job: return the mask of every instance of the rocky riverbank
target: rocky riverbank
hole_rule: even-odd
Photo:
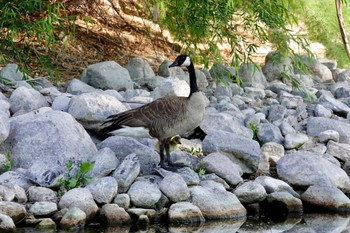
[[[155,73],[143,58],[133,58],[124,68],[112,60],[91,65],[82,73],[80,80],[74,79],[63,87],[55,87],[45,78],[28,79],[32,85],[22,79],[23,75],[14,64],[9,64],[0,71],[0,75],[15,86],[1,86],[0,102],[0,164],[4,164],[0,177],[0,231],[11,231],[18,225],[70,229],[92,221],[99,221],[109,226],[136,223],[141,227],[160,220],[176,224],[201,224],[210,219],[244,219],[249,214],[286,214],[302,215],[306,209],[319,209],[339,213],[350,212],[350,178],[350,83],[350,70],[337,69],[335,61],[303,59],[310,72],[307,76],[295,69],[288,58],[276,62],[272,53],[266,57],[266,63],[261,70],[256,70],[253,65],[244,65],[238,68],[226,67],[220,64],[214,65],[209,71],[196,69],[198,86],[208,99],[204,120],[194,135],[183,135],[179,149],[174,150],[170,159],[175,163],[183,163],[188,166],[174,173],[158,168],[159,158],[155,139],[112,136],[102,141],[98,133],[102,122],[110,115],[136,107],[167,95],[187,96],[189,92],[188,74],[179,68],[167,68],[171,61],[164,61]],[[67,163],[73,162],[71,174],[79,173],[79,165],[87,161],[94,161],[93,169],[85,175],[93,178],[85,187],[74,188],[66,192],[58,192],[60,180],[68,179]],[[301,89],[293,89],[287,80],[281,81],[282,73],[294,77],[300,84]],[[237,75],[242,79],[241,87],[234,83],[217,83],[213,80],[235,79]]]

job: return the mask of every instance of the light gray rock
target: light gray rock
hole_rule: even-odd
[[[0,201],[0,213],[8,216],[12,218],[13,222],[16,224],[23,220],[27,213],[26,209],[25,209],[24,205],[20,204],[14,202]]]
[[[203,153],[207,154],[215,152],[219,152],[229,157],[234,163],[239,165],[244,173],[252,173],[256,171],[258,167],[259,160],[260,154],[260,148],[259,143],[255,141],[235,134],[223,131],[213,131],[204,138],[203,143]],[[243,147],[239,145],[246,145]]]
[[[32,202],[57,202],[58,199],[56,193],[52,190],[48,188],[44,187],[33,186],[29,187],[27,191],[28,195],[28,200]]]
[[[335,78],[337,82],[339,82],[350,81],[350,69],[347,69],[337,74]]]
[[[17,203],[23,204],[27,202],[28,200],[26,193],[26,192],[23,188],[18,185],[10,185],[11,189],[14,191],[15,195],[15,199]]]
[[[55,98],[54,99],[51,106],[52,109],[58,111],[68,112],[69,104],[72,98],[67,95],[63,94],[59,96],[58,96]]]
[[[265,58],[265,64],[262,68],[262,70],[265,75],[268,82],[271,82],[275,80],[279,80],[282,78],[281,75],[282,72],[290,75],[293,73],[293,69],[292,64],[290,57],[286,57],[281,54],[277,52],[269,52]]]
[[[296,131],[288,122],[284,121],[279,125],[279,127],[281,132],[283,136],[287,135],[288,134],[292,134],[296,133]]]
[[[264,144],[261,148],[260,158],[258,170],[264,174],[270,174],[270,167],[274,165],[283,155],[284,157],[284,147],[281,145],[277,143],[273,142],[269,142]]]
[[[225,186],[221,183],[217,182],[213,180],[202,180],[199,185],[203,187],[205,187],[211,189],[217,190],[226,191],[226,190]]]
[[[199,186],[190,187],[191,199],[191,203],[196,206],[200,209],[205,219],[234,219],[245,218],[247,212],[236,196],[232,193],[225,191],[217,190]]]
[[[114,61],[106,61],[104,62],[97,63],[89,66],[84,70],[80,78],[84,82],[92,86],[93,87],[105,90],[108,89],[113,89],[119,91],[130,89],[133,89],[133,83],[130,77],[128,70],[122,67]]]
[[[157,87],[161,85],[165,80],[165,78],[160,76],[156,76],[152,77],[146,78],[144,82],[145,82],[144,87],[145,85],[148,89],[148,90],[152,91]]]
[[[159,65],[158,74],[160,76],[165,77],[174,76],[183,75],[186,73],[179,67],[175,67],[169,68],[169,65],[173,63],[172,62],[165,60],[165,62],[164,60],[160,66]]]
[[[0,201],[13,201],[15,197],[15,193],[14,190],[7,186],[1,185],[0,186]]]
[[[135,180],[140,173],[140,165],[138,157],[134,154],[128,154],[122,162],[113,173],[113,177],[118,183],[118,189],[119,193],[122,193],[127,191],[131,185]]]
[[[205,222],[205,219],[202,214],[199,208],[191,203],[189,202],[178,202],[173,204],[169,207],[168,216],[169,222],[175,224],[195,225],[199,225]]]
[[[0,231],[5,233],[10,232],[14,232],[16,228],[16,227],[11,217],[7,215],[0,213]]]
[[[320,104],[326,108],[331,110],[335,113],[346,116],[350,111],[350,107],[338,100],[333,97],[333,96],[325,94],[322,94],[318,99],[319,104]]]
[[[319,136],[320,133],[327,130],[333,130],[338,132],[340,137],[339,138],[339,142],[342,143],[346,143],[350,144],[350,124],[340,121],[334,119],[330,119],[322,117],[312,117],[308,119],[307,126],[307,134],[310,136]]]
[[[136,58],[131,58],[125,66],[125,67],[128,71],[130,75],[130,78],[135,82],[139,82],[142,86],[142,82],[143,82],[147,79],[145,78],[150,78],[155,76],[154,72],[148,62],[144,59],[139,57],[134,57]]]
[[[67,210],[67,211],[63,216],[59,223],[60,227],[60,228],[70,230],[68,229],[73,229],[80,226],[84,225],[87,220],[87,216],[85,212],[79,208],[77,207],[72,207]]]
[[[286,84],[280,81],[274,80],[276,81],[273,81],[269,83],[268,84],[266,88],[268,90],[270,90],[277,94],[278,94],[282,91],[288,92],[288,93],[292,92],[292,88]]]
[[[295,133],[293,134],[287,134],[285,137],[284,145],[285,149],[297,149],[299,148],[305,143],[309,140],[308,136],[307,136],[304,134],[299,133]]]
[[[97,151],[96,155],[92,157],[94,158],[91,160],[94,161],[94,165],[91,171],[89,171],[86,175],[91,177],[98,178],[104,177],[108,175],[115,170],[118,165],[119,165],[119,161],[112,150],[110,148],[106,147]]]
[[[210,173],[214,173],[223,178],[226,182],[232,186],[236,186],[236,185],[244,180],[241,177],[243,174],[241,167],[233,162],[226,156],[220,153],[214,153],[211,153],[205,157],[201,161],[202,166],[205,168],[206,172]]]
[[[254,203],[263,201],[266,198],[267,194],[264,187],[259,183],[257,182],[251,181],[247,181],[249,182],[244,182],[243,184],[238,186],[234,191],[234,193],[237,197],[241,203]]]
[[[20,70],[17,64],[10,63],[8,64],[0,70],[0,76],[4,78],[8,79],[14,82],[17,81],[21,81],[26,75],[20,71]]]
[[[285,182],[281,180],[276,179],[268,176],[260,176],[255,179],[255,182],[260,183],[265,189],[267,193],[268,194],[276,192],[286,192],[292,195],[297,198],[300,198],[299,194],[295,192],[291,186]]]
[[[0,175],[0,184],[3,185],[18,185],[24,189],[26,190],[27,189],[35,183],[32,182],[21,173],[14,171],[9,171]]]
[[[232,97],[233,95],[231,86],[232,84],[230,83],[226,85],[223,83],[218,83],[216,89],[215,87],[215,91],[214,95],[217,99],[218,98],[222,96]]]
[[[95,202],[91,193],[88,189],[84,188],[74,188],[65,193],[61,198],[58,204],[59,209],[76,207],[85,212],[87,221],[91,220],[97,213],[98,211],[98,207]]]
[[[301,199],[305,202],[313,206],[328,210],[340,212],[349,212],[350,210],[350,200],[342,191],[335,187],[331,186],[311,185],[305,192],[301,194]]]
[[[95,201],[100,204],[104,204],[111,203],[118,192],[118,184],[116,180],[112,177],[101,177],[103,178],[98,178],[89,183],[86,187],[91,193]]]
[[[21,87],[20,87],[15,90],[12,93],[10,97],[9,101],[11,105],[11,112],[16,115],[20,115],[31,111],[36,110],[42,107],[48,107],[49,105],[45,97],[42,95],[37,91],[31,88]]]
[[[350,97],[350,86],[348,85],[346,86],[337,88],[334,93],[334,97],[338,99],[341,98],[346,98]]]
[[[333,78],[332,72],[328,69],[328,67],[324,65],[317,60],[312,58],[313,59],[308,58],[307,56],[303,55],[301,58],[306,66],[308,67],[311,73],[312,74],[316,75],[320,80],[321,82],[326,81],[332,80]]]
[[[160,183],[159,187],[162,192],[169,198],[169,200],[175,203],[177,202],[184,201],[188,200],[190,196],[190,193],[186,183],[183,178],[179,174],[173,173],[168,173]]]
[[[58,211],[57,204],[52,202],[35,202],[29,209],[29,213],[30,213],[37,217],[44,216],[48,216],[53,214]]]
[[[325,142],[325,143],[331,140],[335,142],[339,142],[339,137],[340,137],[338,132],[334,130],[327,130],[322,132],[318,135],[318,137],[320,142]]]
[[[267,208],[274,210],[275,210],[279,209],[280,213],[286,212],[284,213],[288,214],[303,215],[303,208],[302,201],[298,198],[294,197],[294,196],[287,192],[281,192],[275,192],[267,195],[266,200],[267,204]]]
[[[120,161],[130,154],[134,153],[138,157],[140,164],[141,174],[154,174],[154,168],[159,165],[160,160],[160,156],[156,151],[151,148],[140,143],[136,140],[132,138],[128,137],[118,136],[112,136],[97,145],[98,149],[105,148],[103,147],[108,147],[112,149],[116,156]]]
[[[283,91],[281,92],[280,92],[278,97],[279,103],[283,106],[288,109],[295,109],[303,103],[303,98],[300,96],[296,96],[287,92]]]
[[[327,144],[327,154],[331,156],[337,160],[342,161],[342,165],[341,166],[344,171],[349,175],[350,173],[350,146],[349,144],[339,143],[333,141],[329,141]]]
[[[137,181],[133,183],[128,191],[128,196],[129,194],[131,202],[135,207],[148,208],[154,208],[157,202],[160,200],[161,196],[161,192],[158,187],[157,184],[149,182],[150,181]]]
[[[2,113],[0,108],[0,143],[4,142],[7,138],[9,136],[10,130],[10,125],[9,116],[5,111],[3,112]],[[0,106],[3,102],[7,103],[7,102],[0,100]]]
[[[93,87],[78,79],[73,79],[68,83],[66,92],[75,95],[79,95],[84,93],[93,92],[97,90]]]
[[[270,142],[275,142],[283,145],[284,139],[279,128],[276,126],[270,123],[262,123],[257,126],[257,130],[258,130],[257,136],[260,141],[265,143]]]
[[[36,160],[38,161],[33,161],[33,164],[24,172],[25,176],[33,182],[41,186],[48,187],[56,187],[58,184],[60,179],[64,176],[65,176],[65,171],[64,167],[59,165],[60,164],[53,164],[48,169],[47,165],[48,163],[44,161]],[[75,164],[72,166],[76,167],[79,165]]]
[[[303,187],[307,187],[315,184],[319,184],[330,183],[336,187],[347,193],[350,192],[350,180],[344,170],[330,162],[321,156],[320,155],[308,152],[302,152],[298,153],[294,153],[288,154],[282,157],[277,163],[277,172],[279,177],[291,185]]]
[[[251,87],[260,88],[264,89],[267,83],[266,80],[264,73],[256,66],[254,64],[250,63],[251,64],[246,64],[242,65],[239,69],[239,77],[241,78],[242,82],[242,87]]]
[[[284,118],[287,112],[287,108],[281,105],[271,105],[268,112],[267,120],[272,123],[278,122],[277,124],[278,126],[280,121],[281,123]]]
[[[321,104],[317,104],[314,111],[314,115],[315,117],[319,117],[330,118],[332,116],[332,112],[331,110],[326,108],[322,105]]]
[[[189,167],[185,167],[178,170],[177,173],[180,174],[188,186],[194,185],[198,185],[200,181],[200,179],[198,173],[194,171],[194,170]]]
[[[119,194],[114,198],[113,203],[118,205],[120,207],[125,209],[125,210],[129,209],[130,205],[130,198],[128,194],[124,193],[120,194]]]
[[[255,99],[261,99],[265,98],[265,94],[266,95],[264,90],[259,88],[247,87],[245,87],[244,90],[245,94],[250,98]]]
[[[211,68],[210,67],[209,73],[214,80],[219,81],[223,81],[224,83],[228,83],[232,82],[230,80],[234,79],[237,75],[237,71],[233,69],[220,63],[216,62],[216,64],[215,62]]]
[[[103,205],[100,211],[100,218],[102,222],[109,226],[121,225],[131,223],[131,218],[129,214],[122,208],[120,207],[116,204],[106,204],[104,205]]]
[[[70,114],[87,129],[98,131],[101,128],[101,124],[105,121],[108,116],[122,112],[127,110],[125,106],[119,101],[112,96],[94,92],[86,93],[77,96],[73,96],[71,100],[69,105],[68,112]]]
[[[161,98],[167,96],[181,96],[188,97],[190,92],[190,88],[186,81],[178,79],[177,77],[173,76],[172,76],[168,78],[163,82],[162,82],[160,86],[156,87],[153,92],[153,98],[156,99]]]

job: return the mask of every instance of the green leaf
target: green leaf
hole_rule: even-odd
[[[93,167],[95,163],[94,161],[90,162],[85,162],[81,163],[80,168],[80,169],[83,175],[84,174],[85,174],[92,170]]]

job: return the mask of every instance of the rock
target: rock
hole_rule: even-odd
[[[87,221],[91,220],[96,214],[98,211],[98,207],[94,201],[93,197],[89,190],[85,188],[74,188],[65,193],[61,198],[58,204],[59,209],[76,207],[85,212]]]
[[[16,227],[12,219],[12,218],[7,215],[0,213],[0,231],[4,233],[10,232],[14,232],[16,228]]]
[[[261,70],[256,66],[255,65],[250,63],[251,64],[245,64],[240,67],[239,72],[239,77],[241,78],[242,82],[242,87],[252,87],[264,89],[267,83],[266,80],[265,76]]]
[[[306,135],[299,133],[296,133],[292,134],[287,134],[285,137],[284,145],[285,149],[296,149],[300,148],[303,144],[307,142],[309,139]]]
[[[301,215],[303,214],[303,208],[302,201],[294,196],[287,192],[273,192],[275,193],[268,194],[266,198],[266,204],[265,208],[267,208],[267,211],[272,213],[273,214],[277,214],[277,216],[280,216],[280,214],[284,213],[288,214]]]
[[[91,193],[95,201],[100,204],[104,204],[111,203],[114,198],[117,194],[118,190],[118,184],[116,180],[112,177],[104,177],[102,178],[98,178],[89,183],[86,187]]]
[[[339,82],[350,81],[350,69],[347,69],[337,74],[335,78],[337,82]]]
[[[180,75],[184,75],[185,73],[182,69],[181,67],[175,67],[169,68],[169,65],[173,63],[171,62],[166,60],[162,62],[162,63],[159,67],[158,71],[158,75],[164,77],[175,76]]]
[[[156,99],[168,96],[181,96],[188,97],[190,92],[190,88],[186,81],[178,79],[177,77],[172,76],[168,78],[163,82],[162,82],[160,86],[156,87],[154,91],[153,90],[153,95],[154,99]]]
[[[56,193],[52,190],[48,188],[44,187],[30,186],[27,191],[28,195],[28,200],[31,202],[57,202],[57,197]]]
[[[146,208],[154,208],[157,202],[160,200],[161,196],[161,192],[158,187],[157,184],[152,183],[148,181],[137,181],[133,183],[128,191],[128,195],[130,196],[130,200],[133,205],[137,207]]]
[[[279,128],[276,126],[270,123],[262,123],[257,126],[257,132],[258,130],[257,136],[260,141],[265,143],[270,142],[275,142],[281,144],[283,144],[284,139]]]
[[[48,218],[42,218],[44,219],[40,219],[40,221],[36,226],[37,229],[41,229],[41,230],[43,229],[48,230],[46,229],[56,230],[56,225],[54,221],[52,219]]]
[[[159,187],[162,192],[169,198],[169,200],[175,203],[177,202],[184,201],[188,200],[190,196],[189,190],[186,183],[183,178],[179,174],[173,173],[168,173],[160,183]]]
[[[297,198],[300,198],[299,194],[295,192],[291,186],[285,182],[281,180],[276,179],[268,176],[260,176],[256,178],[255,181],[256,182],[262,185],[265,189],[267,193],[268,194],[276,192],[286,192],[292,195]]]
[[[255,99],[264,99],[266,94],[265,95],[265,91],[263,89],[250,87],[245,87],[244,90],[245,94],[250,98]]]
[[[13,190],[9,187],[2,185],[0,185],[0,200],[3,201],[13,201],[15,197],[15,193],[14,190]]]
[[[298,107],[299,106],[303,104],[303,98],[300,96],[296,96],[287,92],[283,91],[281,92],[279,92],[278,99],[280,104],[286,108],[289,109],[297,109]]]
[[[52,109],[58,111],[68,112],[69,104],[72,98],[66,95],[63,94],[55,98],[54,99],[51,106]]]
[[[350,145],[348,144],[341,143],[337,143],[333,141],[329,141],[327,144],[327,154],[333,157],[342,162],[342,168],[349,176],[350,172]]]
[[[270,106],[268,116],[267,115],[267,120],[272,123],[278,122],[282,122],[282,121],[287,113],[287,108],[281,105],[276,105],[278,104]]]
[[[17,81],[21,81],[24,77],[28,77],[27,75],[21,72],[17,64],[10,63],[8,64],[0,70],[0,76],[14,82]]]
[[[29,212],[31,213],[35,216],[37,217],[44,216],[49,216],[53,214],[58,211],[57,205],[56,203],[50,202],[36,202],[30,207]]]
[[[34,184],[21,173],[14,171],[9,171],[0,175],[0,184],[3,185],[17,185],[21,187],[26,190],[27,189]]]
[[[326,108],[322,105],[321,104],[317,104],[315,108],[314,113],[315,117],[319,117],[330,118],[332,116],[332,112],[331,110]]]
[[[240,185],[235,189],[234,193],[237,197],[241,203],[254,203],[263,201],[266,197],[267,193],[266,193],[265,189],[260,183],[252,181],[247,181],[249,182],[245,182],[241,185]]]
[[[131,58],[125,66],[125,67],[128,71],[130,75],[130,77],[134,82],[138,82],[141,84],[148,78],[154,77],[155,76],[154,72],[148,62],[144,59],[139,57],[134,57],[136,58]]]
[[[0,201],[0,213],[8,216],[12,218],[13,222],[16,224],[23,220],[27,213],[26,209],[25,209],[24,205],[19,204],[14,202]]]
[[[68,84],[67,87],[67,91],[65,92],[75,95],[79,95],[85,93],[93,92],[97,90],[93,87],[80,80],[76,79],[72,79]]]
[[[129,215],[124,209],[120,207],[116,204],[106,204],[104,205],[103,205],[100,211],[100,218],[102,222],[109,226],[127,224],[131,222],[131,219]]]
[[[96,148],[90,137],[79,123],[70,115],[66,113],[57,111],[49,111],[47,112],[39,113],[35,116],[30,113],[11,118],[11,128],[10,135],[3,144],[0,145],[0,150],[11,151],[11,159],[15,161],[15,168],[28,168],[38,161],[45,165],[44,169],[48,170],[43,177],[37,177],[44,183],[50,184],[57,176],[57,174],[52,173],[51,169],[59,164],[66,164],[69,160],[78,161],[89,161],[96,152]],[[36,145],[34,148],[32,145]]]
[[[131,185],[135,180],[140,173],[140,165],[138,157],[134,154],[128,154],[122,162],[113,173],[113,177],[118,183],[118,189],[119,193],[122,193],[127,191]]]
[[[215,152],[219,152],[225,155],[236,164],[238,164],[242,169],[243,173],[252,173],[256,171],[258,167],[259,160],[260,154],[260,147],[258,142],[246,138],[232,133],[221,131],[214,131],[207,135],[203,141],[203,154],[209,154]],[[243,147],[239,145],[246,145]]]
[[[220,153],[210,153],[210,154],[205,157],[205,158],[201,160],[201,163],[205,170],[210,173],[214,173],[223,178],[226,182],[232,186],[236,186],[236,185],[244,180],[241,177],[243,174],[241,167],[233,162],[226,156]]]
[[[128,137],[120,136],[112,136],[103,141],[97,145],[98,149],[102,148],[107,147],[111,148],[116,155],[119,160],[123,160],[127,155],[134,153],[138,157],[140,164],[141,173],[145,175],[146,174],[154,174],[154,168],[158,165],[160,161],[160,157],[158,153],[154,150],[140,143],[136,140],[132,138]]]
[[[198,206],[202,213],[205,219],[229,219],[231,218],[236,219],[245,218],[246,214],[246,210],[234,194],[226,191],[222,191],[199,186],[190,187],[191,199],[191,203],[196,206]]]
[[[322,117],[312,117],[308,119],[307,126],[307,134],[310,136],[319,136],[320,133],[327,130],[333,130],[338,132],[340,137],[339,138],[339,142],[341,143],[345,143],[350,144],[350,124],[332,119],[330,119]]]
[[[195,225],[199,225],[204,224],[205,220],[199,208],[191,203],[189,202],[179,202],[172,204],[169,208],[168,215],[168,219],[170,223],[176,224]]]
[[[1,112],[0,110],[0,144],[6,140],[9,135],[10,129],[10,124],[9,117],[5,112]],[[2,104],[2,100],[0,100],[0,105]]]
[[[206,188],[218,190],[222,191],[226,191],[226,190],[225,186],[221,183],[211,180],[202,180],[199,185]]]
[[[326,143],[331,140],[335,142],[339,142],[339,137],[340,137],[338,132],[334,130],[327,130],[322,132],[318,135],[318,137],[320,142],[324,142]]]
[[[294,153],[288,154],[281,158],[277,163],[277,172],[279,177],[284,180],[289,184],[301,187],[308,187],[315,184],[321,184],[330,182],[331,184],[345,192],[350,193],[350,180],[345,171],[340,168],[322,157],[322,156],[313,153],[307,152],[299,153]]]
[[[125,209],[125,210],[129,209],[130,205],[130,198],[128,194],[124,193],[120,194],[118,194],[114,199],[113,203],[118,205],[120,207]]]
[[[15,199],[17,203],[19,203],[23,204],[27,202],[28,200],[26,193],[26,192],[23,188],[18,185],[10,185],[11,189],[13,189],[13,190],[15,194]]]
[[[109,89],[113,89],[119,91],[124,91],[128,89],[133,89],[133,84],[129,74],[128,70],[122,67],[117,63],[113,61],[107,61],[94,64],[87,67],[82,74],[80,80],[96,88],[99,88],[104,90]]]
[[[85,175],[96,178],[101,178],[106,176],[113,172],[119,164],[119,161],[112,150],[110,148],[106,147],[97,151],[97,155],[93,156],[92,161],[94,161],[94,165],[91,171],[90,171]]]
[[[210,134],[213,131],[221,130],[236,134],[251,139],[253,136],[252,130],[245,127],[244,128],[243,122],[243,118],[242,120],[238,119],[227,113],[221,112],[219,113],[205,113],[202,121],[200,125],[200,127],[206,134]]]
[[[279,80],[282,79],[281,73],[285,73],[290,75],[293,73],[292,64],[290,57],[286,57],[281,54],[277,52],[269,52],[265,58],[265,64],[262,68],[262,72],[264,73],[266,78],[268,82],[271,82],[275,80]]]
[[[331,186],[311,185],[305,192],[301,194],[301,199],[308,204],[314,207],[317,207],[328,210],[340,212],[349,212],[350,210],[350,199],[341,191],[338,188]]]
[[[350,112],[350,107],[338,100],[333,97],[333,96],[325,94],[322,94],[318,99],[319,104],[323,106],[328,109],[332,110],[335,113],[345,116]]]
[[[87,129],[97,131],[101,128],[101,124],[111,115],[119,113],[127,110],[125,106],[119,101],[112,96],[94,92],[86,93],[77,96],[73,96],[71,100],[69,105],[68,112],[70,114]]]
[[[260,158],[258,170],[266,174],[270,174],[270,167],[274,165],[280,158],[284,156],[284,147],[281,145],[277,143],[273,142],[269,142],[264,144],[261,148]]]
[[[309,69],[311,73],[319,77],[321,81],[321,82],[326,81],[332,80],[333,78],[332,72],[324,65],[317,60],[315,59],[311,59],[304,55],[300,57],[304,63]]]
[[[36,90],[24,87],[20,87],[15,90],[12,93],[10,97],[9,101],[11,105],[11,112],[16,115],[20,115],[31,111],[36,110],[42,107],[48,107],[49,105],[45,97],[42,95],[37,91]]]
[[[278,94],[282,91],[288,92],[288,93],[292,92],[292,88],[284,83],[280,81],[274,80],[276,81],[273,81],[269,83],[268,84],[266,88],[268,90],[270,90],[277,94]]]
[[[72,207],[67,210],[67,211],[63,216],[59,224],[62,229],[72,229],[77,228],[82,225],[84,225],[87,220],[87,217],[86,212],[77,207]]]
[[[47,166],[47,162],[42,161],[38,160],[39,161],[34,161],[32,165],[26,170],[25,175],[26,177],[37,184],[41,186],[48,187],[55,187],[59,184],[59,180],[65,175],[60,175],[64,173],[64,168],[58,164],[53,164],[52,167],[48,168]]]
[[[188,167],[185,167],[178,170],[177,173],[180,174],[188,186],[193,185],[198,185],[200,181],[198,173],[197,173],[192,169]]]

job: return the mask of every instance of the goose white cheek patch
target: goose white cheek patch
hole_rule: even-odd
[[[181,67],[185,67],[189,66],[191,62],[189,57],[186,57],[186,58],[182,65],[181,66]]]

